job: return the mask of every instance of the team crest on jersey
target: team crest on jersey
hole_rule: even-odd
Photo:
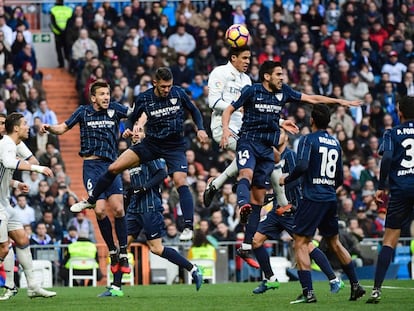
[[[170,100],[171,104],[176,105],[177,101],[177,98],[171,98]]]
[[[113,117],[115,113],[114,109],[109,109],[107,110],[107,114],[111,119]]]
[[[275,97],[280,101],[281,101],[283,97],[283,93],[278,93],[274,95],[276,96]]]

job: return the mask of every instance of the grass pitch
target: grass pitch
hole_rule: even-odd
[[[112,297],[100,298],[96,296],[105,291],[105,287],[76,287],[72,288],[64,287],[56,287],[57,297],[46,299],[42,298],[30,299],[26,296],[26,290],[22,289],[17,295],[8,301],[0,301],[0,311],[47,311],[51,310],[66,311],[131,311],[136,310],[161,311],[214,310],[239,311],[250,310],[254,311],[297,310],[329,310],[333,311],[346,310],[356,311],[361,310],[408,310],[413,307],[414,299],[414,281],[391,281],[387,280],[382,291],[382,300],[379,304],[371,305],[365,303],[372,289],[372,281],[361,281],[367,292],[366,296],[357,301],[348,301],[350,293],[350,285],[346,282],[346,287],[337,294],[330,294],[328,282],[314,282],[315,291],[318,302],[314,304],[302,304],[290,305],[290,301],[295,299],[300,293],[300,284],[296,282],[282,283],[280,289],[272,290],[260,295],[255,295],[251,292],[259,283],[233,283],[212,285],[205,283],[197,293],[194,285],[160,285],[124,287],[125,297]]]

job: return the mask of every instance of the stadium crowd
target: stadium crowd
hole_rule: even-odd
[[[106,80],[111,86],[114,101],[129,105],[139,93],[151,87],[152,75],[159,66],[171,67],[175,84],[184,88],[202,112],[206,129],[209,130],[211,111],[208,105],[208,77],[213,67],[227,63],[229,49],[224,39],[225,31],[232,23],[245,23],[250,31],[252,57],[249,72],[252,82],[259,82],[258,69],[265,60],[281,61],[284,67],[284,82],[305,93],[362,101],[361,107],[331,106],[330,132],[339,140],[343,150],[345,183],[338,190],[338,213],[355,240],[382,237],[387,204],[379,206],[373,201],[379,178],[380,147],[383,131],[399,123],[395,106],[400,96],[414,96],[414,2],[410,0],[359,1],[281,0],[270,1],[257,0],[249,1],[246,9],[227,0],[205,1],[144,1],[132,0],[117,9],[108,1],[98,3],[88,0],[86,4],[74,6],[72,14],[58,35],[64,35],[63,47],[66,69],[75,76],[80,105],[87,104],[89,85],[99,79]],[[95,236],[82,216],[74,216],[68,208],[78,199],[70,190],[70,178],[65,171],[64,159],[60,156],[58,138],[51,134],[40,134],[38,130],[41,123],[57,124],[57,117],[48,107],[46,93],[42,86],[42,74],[38,67],[29,24],[25,18],[22,6],[8,7],[0,0],[0,113],[22,112],[31,126],[31,135],[27,143],[42,165],[51,166],[56,177],[43,180],[36,172],[20,176],[32,187],[27,197],[14,190],[12,198],[15,208],[20,208],[23,222],[35,232],[39,230],[39,222],[45,223],[51,243],[62,241],[70,226],[89,233],[93,241]],[[244,228],[239,222],[234,182],[226,184],[209,207],[204,205],[203,194],[208,178],[217,176],[234,159],[234,152],[222,149],[213,141],[201,144],[197,142],[193,123],[190,117],[184,130],[187,142],[188,180],[195,202],[195,221],[198,228],[216,241],[235,241]],[[177,194],[170,179],[165,179],[162,193],[167,234],[166,241],[177,242],[177,234],[184,228]],[[289,137],[290,148],[296,150],[299,137],[310,132],[310,108],[304,104],[291,102],[283,113],[285,119],[293,119],[300,129],[300,133]],[[130,141],[119,139],[119,153],[127,148]],[[407,222],[401,236],[410,236],[411,223]],[[123,177],[126,191],[129,183],[126,172]],[[31,238],[34,244],[38,234]]]

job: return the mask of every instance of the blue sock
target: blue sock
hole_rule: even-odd
[[[257,229],[260,219],[261,206],[257,205],[251,204],[252,208],[252,211],[248,218],[248,222],[245,226],[245,235],[243,243],[252,244],[253,238],[254,235]]]
[[[322,271],[327,277],[330,281],[336,278],[336,276],[326,256],[319,248],[315,248],[310,254],[310,258],[314,260],[317,265],[319,266]]]
[[[239,206],[242,206],[249,203],[250,201],[250,187],[251,189],[250,182],[245,178],[241,178],[237,183],[237,187],[236,191],[237,195],[237,202]]]
[[[253,251],[260,266],[264,274],[266,279],[270,279],[274,274],[272,270],[268,253],[262,244],[259,248],[253,249]]]
[[[108,216],[107,216],[101,220],[97,220],[102,236],[106,243],[110,251],[112,250],[116,250],[116,247],[113,240],[112,229],[111,221],[110,220]]]
[[[351,285],[359,282],[358,281],[358,280],[355,269],[353,262],[351,261],[349,264],[341,266],[344,272],[348,277],[348,278],[350,281]]]
[[[184,222],[184,227],[187,228],[193,229],[194,213],[194,205],[193,198],[190,191],[188,186],[186,185],[179,187],[177,190],[179,194],[180,206],[183,214]]]
[[[102,175],[100,176],[92,192],[87,201],[92,204],[95,204],[100,195],[105,192],[106,189],[111,185],[115,178],[116,178],[117,174],[113,174],[108,171],[107,171]]]
[[[383,282],[388,268],[391,262],[393,255],[394,249],[388,246],[383,246],[378,256],[378,261],[376,267],[375,276],[374,287],[377,288],[381,288]]]
[[[126,253],[127,241],[127,225],[125,216],[121,216],[123,217],[115,217],[115,230],[117,235],[120,248],[121,251],[122,249],[121,253]]]
[[[313,291],[313,286],[312,282],[311,273],[309,270],[298,270],[298,275],[302,288],[303,294],[306,295],[308,291]]]
[[[122,279],[123,273],[120,271],[119,271],[115,273],[114,276],[112,284],[120,288],[122,287]]]
[[[161,255],[161,257],[162,257],[177,265],[182,268],[186,269],[187,271],[191,271],[192,267],[193,269],[193,264],[190,262],[180,254],[174,249],[169,247],[164,247],[164,249]]]

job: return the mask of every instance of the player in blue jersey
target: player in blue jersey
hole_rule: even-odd
[[[277,212],[278,206],[274,204],[274,206],[260,221],[256,232],[253,238],[253,250],[256,257],[264,274],[264,278],[258,287],[253,290],[253,294],[260,294],[265,292],[270,289],[276,289],[280,285],[272,270],[270,263],[269,255],[263,245],[267,239],[271,239],[275,240],[279,238],[281,232],[285,230],[293,237],[294,215],[294,210],[281,214]],[[337,293],[344,286],[342,281],[337,278],[325,254],[311,242],[309,244],[309,255],[321,269],[329,279],[331,293]],[[281,139],[282,143],[278,147],[283,165],[282,170],[283,173],[291,173],[296,165],[295,152],[287,148],[288,144],[288,135],[281,129]],[[287,199],[291,202],[293,206],[297,206],[302,197],[300,182],[300,178],[286,185],[286,193]]]
[[[86,201],[82,201],[72,206],[71,210],[78,211],[95,206],[96,199],[110,185],[117,175],[126,169],[159,158],[164,158],[167,164],[168,172],[172,177],[180,198],[180,204],[183,214],[185,228],[180,236],[180,240],[191,240],[193,235],[194,202],[186,180],[188,166],[185,154],[186,147],[183,135],[183,127],[185,119],[185,110],[189,111],[197,127],[197,138],[202,142],[206,141],[208,137],[203,125],[201,113],[181,87],[173,86],[173,75],[168,67],[161,67],[156,71],[153,83],[154,87],[140,94],[135,101],[135,108],[129,119],[133,125],[144,112],[147,116],[146,135],[141,144],[133,145],[118,158],[99,179],[98,183]]]
[[[117,146],[117,141],[119,137],[119,127],[121,119],[126,118],[133,110],[118,103],[110,102],[110,86],[106,82],[98,81],[92,84],[90,88],[90,105],[80,106],[65,122],[55,125],[43,124],[41,130],[60,135],[65,133],[79,123],[80,129],[81,148],[79,154],[83,159],[83,180],[86,191],[90,194],[96,186],[99,177],[117,157],[118,153]],[[119,176],[112,180],[105,192],[96,197],[96,204],[94,208],[101,233],[109,249],[111,261],[111,271],[114,273],[118,271],[129,274],[130,270],[127,255],[127,238],[125,212],[123,205],[123,191],[121,177]],[[118,239],[119,251],[114,241],[111,222],[105,211],[106,204],[112,209],[115,219],[115,230]]]
[[[312,133],[302,137],[298,145],[297,164],[291,174],[280,178],[280,184],[288,184],[302,176],[302,182],[303,198],[300,202],[295,215],[294,224],[295,253],[299,279],[302,286],[302,293],[293,303],[313,303],[317,301],[314,294],[310,269],[309,244],[318,228],[319,234],[325,237],[330,248],[337,256],[342,266],[344,273],[348,276],[351,286],[350,300],[357,300],[365,294],[364,288],[359,284],[353,263],[349,252],[344,248],[339,239],[336,189],[342,184],[343,180],[341,149],[339,143],[334,137],[330,136],[326,130],[330,120],[330,111],[326,105],[320,104],[313,106],[311,117]]]
[[[408,221],[410,221],[414,205],[413,185],[414,181],[414,97],[402,97],[398,104],[398,115],[400,120],[400,124],[385,132],[383,138],[382,148],[383,156],[381,161],[379,185],[375,195],[375,198],[378,204],[383,204],[386,186],[386,181],[388,177],[390,197],[385,224],[385,231],[381,250],[378,256],[373,289],[370,297],[366,303],[379,303],[381,299],[381,287],[383,282],[388,268],[393,258],[394,249],[397,245],[401,232],[401,228]]]
[[[225,147],[228,143],[229,137],[234,136],[229,127],[230,116],[238,109],[243,106],[244,110],[243,120],[237,144],[237,164],[239,170],[237,192],[241,218],[248,218],[245,232],[244,245],[251,245],[260,217],[260,211],[264,196],[270,167],[270,150],[275,151],[279,144],[280,122],[280,113],[287,102],[292,101],[302,101],[314,104],[322,101],[328,104],[340,104],[346,106],[360,105],[360,101],[349,101],[317,95],[309,95],[296,91],[289,86],[283,83],[283,71],[281,62],[265,61],[259,71],[259,76],[262,83],[244,88],[239,99],[226,108],[222,116],[223,132],[221,146]],[[288,210],[291,205],[283,205],[277,212],[282,213]],[[273,157],[273,161],[278,163],[277,157]],[[260,159],[260,165],[257,164]],[[250,188],[252,193],[250,197]]]

